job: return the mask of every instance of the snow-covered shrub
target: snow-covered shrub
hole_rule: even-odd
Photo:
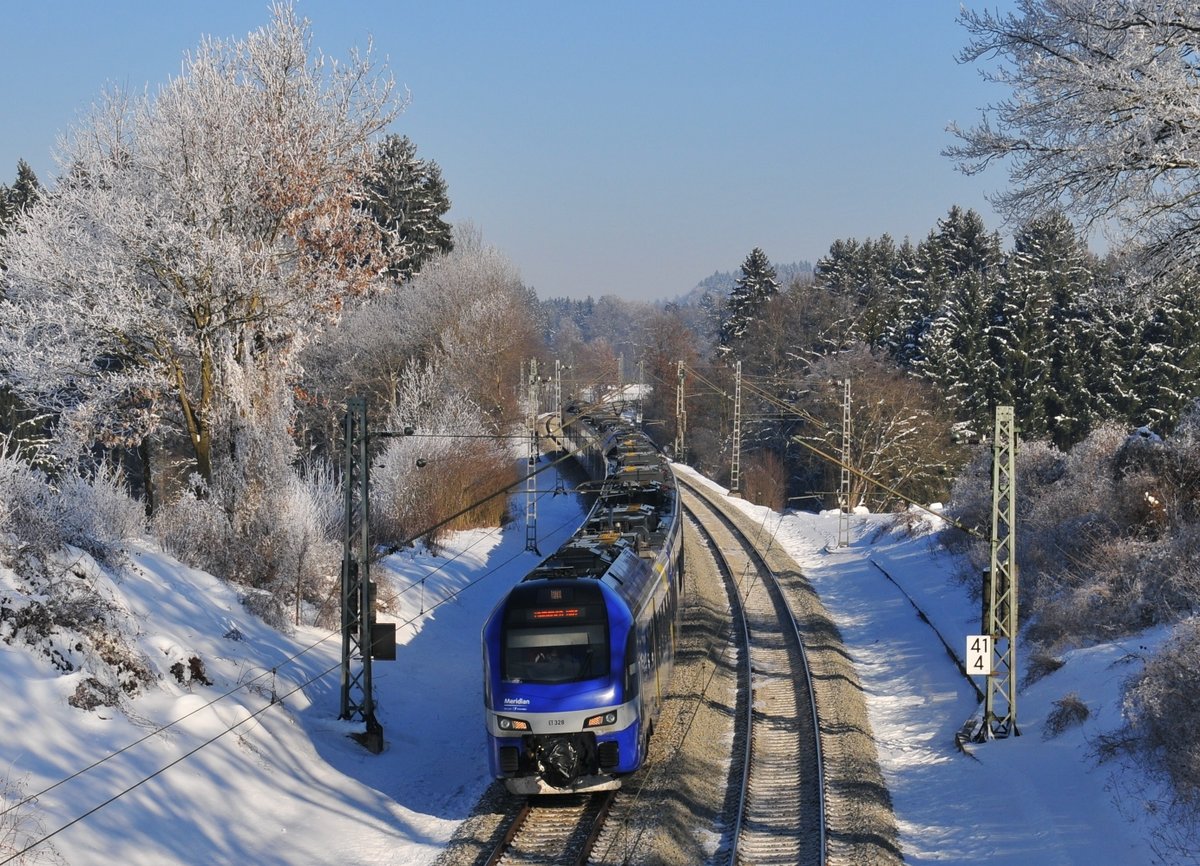
[[[151,523],[153,533],[166,550],[182,561],[203,568],[219,576],[228,575],[228,567],[226,543],[230,534],[226,512],[208,495],[208,486],[197,476],[192,476],[188,487],[182,490],[176,498],[162,505],[155,511]]]
[[[372,529],[377,540],[384,544],[405,543],[420,537],[435,548],[439,537],[449,530],[500,524],[508,508],[505,493],[519,480],[508,448],[486,437],[482,412],[462,393],[451,390],[439,366],[415,363],[406,366],[399,390],[396,413],[387,421],[391,430],[413,425],[418,436],[389,439],[372,470]]]
[[[1195,521],[1179,527],[1162,545],[1163,554],[1160,561],[1162,571],[1161,578],[1166,594],[1179,607],[1172,613],[1200,613],[1200,521]]]
[[[294,620],[299,621],[302,604],[319,606],[331,595],[331,591],[339,577],[342,553],[341,528],[344,519],[342,498],[330,464],[322,462],[308,465],[290,478],[281,493],[275,549],[277,560],[276,585],[273,589],[276,596],[290,595],[294,603]]]
[[[1200,728],[1200,618],[1194,617],[1181,624],[1168,644],[1154,657],[1147,662],[1141,673],[1132,680],[1125,697],[1125,709],[1128,722],[1137,739],[1139,750],[1150,765],[1158,768],[1169,778],[1177,795],[1193,808],[1200,803],[1200,739],[1196,733]]]
[[[3,534],[10,559],[27,552],[35,556],[44,556],[60,548],[65,542],[66,534],[59,518],[58,499],[44,472],[29,465],[15,456],[0,455],[0,530]]]
[[[105,464],[93,476],[85,479],[75,472],[65,475],[60,481],[59,497],[62,504],[62,517],[67,542],[88,552],[103,562],[112,562],[120,556],[120,544],[124,541],[141,536],[146,530],[145,508],[128,494],[123,473]]]
[[[1082,700],[1076,692],[1072,692],[1053,702],[1055,708],[1047,715],[1044,732],[1045,738],[1053,738],[1058,736],[1068,729],[1082,724],[1092,715],[1089,707]]]
[[[126,491],[121,473],[104,465],[90,477],[83,476],[77,466],[66,469],[53,481],[42,471],[13,456],[0,455],[0,530],[14,540],[17,550],[42,559],[68,543],[86,551],[103,561],[111,561],[118,556],[120,542],[141,535],[145,528],[144,509]]]
[[[74,705],[86,708],[115,704],[123,694],[136,695],[153,677],[146,659],[126,637],[137,629],[128,621],[128,613],[114,602],[105,568],[84,551],[67,546],[43,559],[23,561],[21,571],[0,597],[0,641],[28,646],[61,672],[81,671],[87,675]]]
[[[1192,441],[1185,423],[1179,442],[1134,434],[1115,424],[1103,424],[1065,455],[1044,442],[1021,442],[1017,450],[1017,564],[1020,577],[1021,613],[1039,650],[1053,652],[1068,645],[1127,634],[1156,623],[1173,621],[1200,608],[1200,555],[1196,524],[1185,519],[1190,473]],[[956,530],[943,533],[942,540],[963,554],[962,578],[974,589],[990,560],[991,452],[980,454],[956,483],[948,511],[958,522],[981,529],[979,538]]]
[[[0,781],[0,857],[4,858],[3,862],[21,866],[35,866],[41,864],[66,864],[51,842],[45,841],[26,853],[16,855],[28,846],[46,837],[46,830],[39,813],[36,798],[27,798],[25,791],[25,780],[14,779],[10,776],[4,776]]]
[[[271,498],[253,501],[250,512],[233,516],[199,481],[156,512],[152,525],[164,548],[183,561],[245,586],[241,599],[248,609],[276,627],[285,627],[297,618],[302,605],[322,605],[339,573],[341,553],[341,497],[328,464],[312,465],[302,472],[291,471]]]
[[[1149,522],[1160,531],[1200,519],[1200,400],[1182,417],[1172,434],[1165,440],[1139,431],[1127,437],[1116,456],[1116,467],[1120,477],[1140,478],[1144,489],[1140,507],[1149,513]]]
[[[1065,663],[1062,659],[1043,651],[1035,651],[1028,656],[1024,663],[1023,678],[1023,686],[1027,686],[1048,675],[1060,669]]]

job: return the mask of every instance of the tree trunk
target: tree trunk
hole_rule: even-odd
[[[138,447],[137,452],[142,465],[143,491],[146,515],[152,517],[155,507],[155,501],[150,443],[148,438],[143,438]]]

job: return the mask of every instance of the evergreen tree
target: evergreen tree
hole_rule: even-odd
[[[916,369],[944,395],[957,419],[971,423],[975,429],[985,429],[998,395],[998,374],[989,343],[989,312],[994,308],[995,292],[991,276],[979,271],[968,271],[952,281],[938,313],[925,336],[923,357],[915,365]]]
[[[1085,368],[1091,361],[1081,353],[1082,334],[1088,325],[1079,301],[1094,279],[1088,253],[1066,216],[1059,212],[1028,222],[1015,236],[1013,253],[1006,259],[1003,303],[993,327],[993,343],[1003,375],[1001,400],[1014,406],[1023,435],[1037,437],[1048,435],[1064,450],[1082,439],[1093,425],[1095,410],[1085,382]]]
[[[730,294],[720,333],[718,351],[722,355],[728,356],[745,335],[750,323],[756,319],[766,301],[780,292],[776,273],[764,252],[756,246],[742,264],[742,273]]]
[[[886,233],[877,240],[864,242],[862,253],[862,264],[856,298],[859,308],[854,327],[854,336],[868,345],[875,346],[880,344],[897,313],[899,300],[896,290],[896,277],[899,265],[899,252],[892,237]]]
[[[1085,302],[1088,327],[1081,334],[1081,354],[1090,361],[1085,368],[1085,388],[1092,401],[1093,422],[1105,419],[1131,419],[1136,417],[1140,401],[1133,383],[1132,373],[1140,353],[1141,323],[1145,318],[1140,299],[1124,277],[1109,274],[1089,292]]]
[[[438,163],[417,158],[415,144],[407,137],[392,134],[386,137],[378,146],[374,173],[367,183],[366,209],[373,215],[382,232],[386,269],[395,279],[408,280],[435,254],[449,252],[453,246],[451,226],[442,219],[451,206]]]
[[[704,338],[711,345],[719,343],[727,308],[728,298],[724,295],[710,290],[704,292],[700,297],[698,303],[702,313],[702,318],[705,328]]]
[[[834,241],[827,256],[818,261],[815,275],[816,281],[830,292],[846,301],[851,316],[840,328],[841,338],[836,341],[839,346],[858,340],[873,346],[883,344],[898,311],[899,298],[896,289],[896,275],[900,256],[892,238],[885,234],[877,240],[869,238],[860,245],[855,239]]]
[[[1133,367],[1131,378],[1133,392],[1138,398],[1137,417],[1130,419],[1133,423],[1146,423],[1162,434],[1170,433],[1182,413],[1200,394],[1200,341],[1196,338],[1200,330],[1200,288],[1194,278],[1154,293],[1160,300],[1141,325],[1140,353]]]
[[[15,213],[10,204],[10,198],[11,192],[6,185],[0,184],[0,238],[7,234],[8,225],[14,217]]]
[[[945,303],[963,276],[974,274],[983,276],[981,284],[962,287],[966,297],[991,285],[991,277],[1002,261],[999,234],[986,232],[982,219],[975,211],[952,206],[946,218],[939,220],[937,228],[916,248],[915,255],[898,254],[895,280],[900,296],[896,306],[898,316],[883,341],[889,344],[900,364],[918,367],[926,365],[931,353],[938,350],[930,341],[945,343],[946,335],[933,336],[931,332],[935,322],[946,319]],[[964,313],[960,308],[939,326],[943,329]],[[985,307],[977,310],[982,316],[988,311]]]
[[[927,323],[927,314],[919,290],[923,281],[922,261],[926,256],[925,242],[915,247],[907,238],[897,251],[896,261],[891,278],[894,307],[893,315],[884,325],[883,332],[877,342],[903,367],[910,366],[917,350],[918,334]]]
[[[897,252],[893,283],[900,295],[895,304],[895,320],[882,338],[901,364],[917,371],[943,393],[959,420],[984,425],[999,393],[999,376],[988,340],[1002,258],[998,233],[987,233],[979,214],[954,207],[914,252],[907,247]]]
[[[34,172],[25,160],[21,159],[18,162],[16,181],[8,192],[9,208],[14,214],[26,211],[41,197],[42,188]]]
[[[999,266],[1002,258],[998,232],[987,233],[981,215],[972,209],[964,211],[955,204],[950,210],[946,218],[939,220],[938,229],[935,236],[940,254],[952,279],[972,271],[986,272]]]
[[[858,242],[855,238],[834,240],[827,255],[818,260],[815,270],[815,282],[832,292],[840,294],[851,294],[858,279],[857,273],[860,259]]]

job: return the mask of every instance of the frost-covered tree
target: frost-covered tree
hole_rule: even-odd
[[[1094,279],[1090,256],[1068,219],[1060,212],[1027,222],[1014,238],[1014,249],[1005,261],[1005,276],[991,335],[1002,378],[1000,402],[1016,407],[1019,425],[1025,437],[1051,436],[1060,448],[1066,448],[1083,438],[1097,417],[1085,384],[1085,367],[1094,361],[1083,354],[1082,339],[1089,317],[1081,304]]]
[[[42,187],[34,171],[23,158],[18,161],[16,178],[12,186],[7,192],[8,203],[11,210],[14,214],[23,212],[29,209],[38,201],[42,194]]]
[[[222,363],[236,363],[247,377],[257,370],[289,369],[308,332],[352,297],[370,290],[376,275],[363,265],[381,242],[377,224],[357,206],[373,164],[373,140],[397,114],[391,82],[366,55],[338,64],[313,53],[309,28],[288,5],[276,4],[270,25],[241,40],[206,39],[184,62],[183,72],[150,97],[110,92],[64,142],[61,180],[26,212],[5,241],[4,307],[0,314],[0,360],[19,394],[61,418],[60,437],[76,447],[137,443],[171,424],[185,433],[195,467],[206,481],[213,480],[214,450],[230,446],[230,436],[213,425],[225,416]]]
[[[758,316],[765,302],[779,292],[779,286],[775,270],[764,252],[756,247],[743,262],[740,276],[728,298],[720,333],[718,352],[726,357],[733,351],[735,346],[745,335],[750,323]]]
[[[313,423],[325,426],[340,416],[346,395],[365,393],[380,411],[393,411],[404,384],[404,373],[413,359],[438,366],[440,378],[463,392],[496,425],[519,415],[514,405],[521,361],[537,353],[539,328],[535,313],[536,299],[523,284],[515,267],[499,250],[484,244],[469,228],[456,228],[454,250],[436,258],[400,290],[373,297],[349,311],[341,321],[304,352],[305,384],[315,408],[325,413],[325,420],[314,419]]]
[[[1194,279],[1173,281],[1171,287],[1153,292],[1159,301],[1144,321],[1139,341],[1141,352],[1132,370],[1132,386],[1140,401],[1137,422],[1148,424],[1161,434],[1170,432],[1181,415],[1200,395],[1200,286]]]
[[[9,225],[15,218],[15,211],[10,204],[10,190],[6,185],[0,184],[0,240],[7,234]],[[0,261],[0,268],[3,264],[2,259]]]
[[[386,270],[396,279],[407,280],[435,255],[448,252],[453,246],[451,226],[442,219],[450,207],[446,184],[437,163],[417,157],[415,144],[406,136],[392,134],[385,137],[378,146],[373,171],[367,185],[367,197],[363,203],[381,228]]]
[[[978,173],[994,162],[1006,160],[1011,186],[992,198],[997,209],[1011,219],[1026,219],[1060,208],[1089,226],[1100,223],[1114,227],[1144,246],[1161,269],[1192,267],[1200,250],[1200,79],[1196,52],[1200,7],[1190,0],[1018,0],[1014,13],[963,11],[959,19],[972,36],[959,58],[966,63],[995,57],[1000,63],[984,72],[986,78],[1009,89],[1012,95],[986,108],[980,125],[967,129],[951,126],[962,142],[946,151],[967,174]]]
[[[828,454],[840,454],[843,389],[830,384],[848,377],[851,382],[852,423],[850,464],[862,473],[851,476],[851,501],[855,504],[865,503],[877,511],[901,505],[889,491],[864,481],[863,475],[925,501],[935,501],[945,497],[947,480],[965,459],[949,437],[950,421],[945,416],[935,388],[872,353],[866,345],[858,344],[841,353],[827,355],[816,361],[802,383],[800,404],[811,421],[803,427],[802,439]],[[815,476],[813,489],[828,491],[837,489],[839,467],[804,450],[800,454],[798,473],[803,476]]]

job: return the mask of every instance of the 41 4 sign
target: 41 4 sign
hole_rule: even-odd
[[[988,635],[971,635],[967,637],[966,650],[966,667],[968,675],[981,676],[990,676],[992,672],[992,662],[993,654],[992,637]]]

